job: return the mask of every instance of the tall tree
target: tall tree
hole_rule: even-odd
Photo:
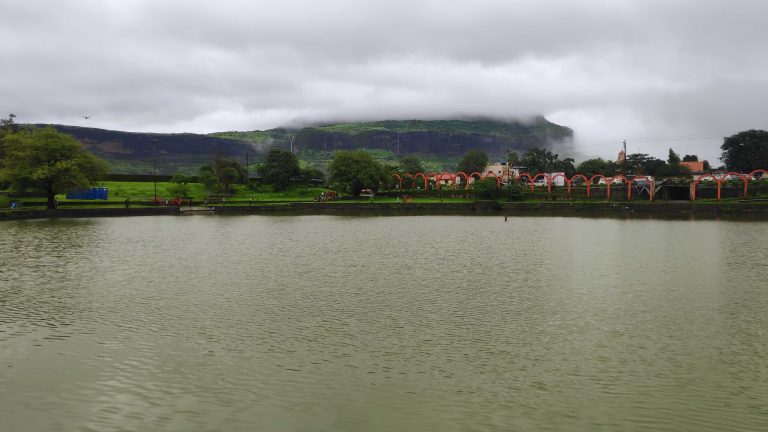
[[[582,174],[588,177],[591,177],[597,174],[601,174],[607,176],[613,176],[615,173],[615,163],[611,161],[607,161],[601,158],[595,158],[593,159],[589,159],[582,162],[578,165],[577,171]]]
[[[7,118],[0,119],[0,167],[4,156],[4,138],[9,135],[18,132],[18,124],[15,123],[15,114],[10,113]]]
[[[47,207],[51,209],[55,208],[55,195],[76,188],[87,187],[109,171],[108,163],[88,152],[73,136],[59,132],[51,127],[23,130],[5,137],[5,163],[0,173],[0,177],[9,183],[13,190],[31,189],[45,191],[47,198]]]
[[[555,154],[548,150],[539,148],[530,148],[523,154],[521,162],[527,168],[529,173],[533,174],[541,172],[546,173],[550,173],[555,171],[557,167],[557,163],[559,160],[559,155]]]
[[[483,152],[479,150],[473,149],[464,154],[458,166],[458,170],[470,174],[474,172],[482,172],[488,164],[488,156]]]
[[[260,172],[263,177],[265,183],[273,185],[274,190],[279,191],[287,189],[291,183],[291,179],[296,178],[301,176],[301,172],[296,155],[289,151],[278,149],[272,149],[267,155],[262,166],[260,168]]]
[[[698,156],[694,154],[695,155],[690,155],[686,154],[682,159],[683,162],[698,162]]]
[[[406,173],[415,174],[420,172],[424,172],[424,168],[422,162],[419,158],[414,155],[407,155],[400,159],[399,163],[399,167],[402,172]]]
[[[377,191],[380,184],[384,183],[388,180],[385,168],[372,157],[369,153],[362,151],[339,151],[334,154],[334,157],[329,166],[329,183],[331,187],[339,191],[344,191],[355,195],[359,195],[361,190],[367,188]]]
[[[208,182],[211,174],[218,180],[218,187],[222,193],[230,193],[232,190],[232,185],[243,181],[245,176],[245,171],[238,162],[232,159],[228,159],[219,154],[214,159],[210,165],[206,165],[200,168],[200,175],[205,177]]]
[[[680,175],[684,171],[685,171],[681,165],[681,160],[678,154],[674,152],[671,147],[668,152],[668,158],[667,162],[670,168],[672,175]]]
[[[572,158],[563,158],[565,159],[555,161],[554,168],[553,172],[564,172],[567,177],[572,177],[576,173],[576,169],[574,165],[575,160]]]
[[[722,152],[720,160],[724,162],[728,170],[748,173],[756,169],[768,169],[768,130],[751,130],[743,131],[725,138],[721,147]]]
[[[649,154],[639,153],[635,153],[627,155],[624,163],[624,175],[631,174],[640,175],[645,174],[645,165],[650,158]]]
[[[517,152],[513,150],[508,152],[507,157],[507,161],[510,167],[513,166],[519,166],[521,162],[520,163],[520,158]]]

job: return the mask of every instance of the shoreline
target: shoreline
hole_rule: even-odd
[[[0,210],[0,221],[40,219],[141,216],[210,214],[217,215],[333,215],[356,216],[439,216],[443,215],[514,216],[552,216],[689,219],[697,217],[710,218],[726,217],[735,219],[768,220],[768,203],[761,202],[711,203],[704,204],[687,202],[639,203],[615,202],[515,202],[499,203],[492,201],[478,201],[470,203],[384,203],[357,202],[353,203],[335,202],[326,203],[306,202],[295,202],[279,204],[243,206],[213,206],[212,210],[201,208],[189,208],[173,206],[128,208],[62,208],[54,210],[39,209],[29,210]]]

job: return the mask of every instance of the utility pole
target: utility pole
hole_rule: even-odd
[[[249,162],[249,153],[250,152],[246,151],[245,156],[245,176],[246,186],[249,182],[249,172],[248,168]]]
[[[622,162],[622,174],[624,175],[628,174],[627,169],[627,153],[626,140],[623,140],[623,149],[624,159]]]
[[[157,203],[157,176],[156,172],[157,164],[156,149],[156,145],[158,140],[156,138],[152,140],[153,142],[153,171],[154,193],[154,202]]]

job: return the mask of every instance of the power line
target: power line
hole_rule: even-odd
[[[714,134],[710,133],[708,134],[687,135],[666,137],[646,138],[637,138],[633,139],[629,138],[626,140],[631,143],[651,143],[662,142],[685,141],[692,141],[713,138],[723,138],[727,134]],[[607,141],[599,143],[586,144],[582,145],[577,145],[577,148],[615,146],[623,141],[618,139],[613,141]]]

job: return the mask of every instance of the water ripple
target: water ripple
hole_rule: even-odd
[[[293,217],[149,217],[145,218],[62,221],[7,222],[0,225],[0,412],[9,430],[421,430],[640,430],[697,431],[764,430],[768,424],[768,386],[765,360],[768,356],[768,283],[763,245],[753,239],[768,238],[768,223],[754,223],[540,218],[416,217],[379,218]]]

